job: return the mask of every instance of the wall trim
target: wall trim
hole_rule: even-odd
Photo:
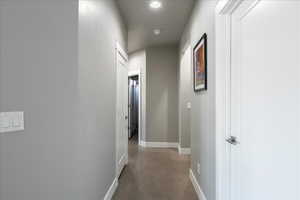
[[[126,52],[119,42],[117,40],[115,46],[115,47],[117,51],[117,53],[119,53],[127,62],[128,60],[128,56]]]
[[[216,41],[215,45],[216,53],[216,67],[215,71],[216,81],[215,102],[216,110],[215,108],[216,124],[215,123],[216,131],[216,136],[215,140],[216,148],[215,147],[216,155],[216,175],[215,179],[216,183],[216,200],[230,200],[230,152],[230,148],[223,139],[226,138],[230,135],[230,108],[229,101],[230,103],[231,79],[231,14],[240,4],[243,0],[219,0],[215,10],[215,19]]]
[[[178,148],[178,153],[181,155],[190,155],[191,153],[191,148],[181,148],[179,143]]]
[[[242,1],[243,0],[219,0],[216,7],[216,12],[219,14],[230,14],[235,8],[239,6]]]
[[[140,76],[140,70],[131,70],[133,71],[128,71],[128,77],[135,76]]]
[[[203,191],[198,183],[197,179],[196,179],[192,170],[191,168],[190,170],[190,179],[193,185],[199,199],[200,200],[207,200],[206,196],[205,196]]]
[[[118,180],[119,179],[115,178],[109,189],[106,194],[104,198],[104,200],[111,200],[118,186]]]
[[[149,142],[141,141],[141,146],[151,148],[178,148],[178,143],[161,142]]]
[[[141,140],[139,144],[140,146],[145,147],[146,147],[146,142],[142,140]]]

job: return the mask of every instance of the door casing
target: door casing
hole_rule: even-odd
[[[229,185],[229,175],[228,170],[230,166],[229,160],[230,148],[225,143],[225,138],[229,137],[230,117],[230,92],[231,84],[230,86],[231,79],[230,75],[231,37],[231,25],[230,14],[232,10],[236,7],[238,1],[226,0],[220,0],[217,5],[215,10],[216,38],[216,116],[216,184],[216,200],[230,200]]]
[[[123,169],[119,169],[118,150],[119,146],[118,148],[118,118],[117,120],[118,114],[118,104],[117,106],[118,101],[116,101],[116,128],[115,126],[116,133],[115,131],[116,138],[116,142],[115,140],[116,146],[115,145],[116,155],[116,160],[115,158],[116,166],[116,178],[118,179]],[[118,60],[120,55],[123,59],[124,59],[127,64],[127,68],[128,66],[128,57],[127,53],[123,50],[122,46],[117,42],[116,41],[115,52],[115,61],[116,73],[118,73],[118,68],[117,70],[118,64]],[[125,149],[125,155],[124,162],[126,166],[128,163],[128,145]],[[116,92],[118,92],[118,80],[116,80]],[[128,117],[128,103],[126,103],[125,108],[127,108],[127,119]],[[127,131],[126,142],[128,142],[128,129]],[[126,91],[128,95],[128,84],[126,84],[127,91]],[[127,73],[125,78],[124,76],[124,79],[128,80]],[[128,127],[128,124],[127,125]]]
[[[139,146],[143,145],[141,143],[141,134],[142,136],[141,129],[142,131],[141,124],[141,119],[142,109],[141,105],[142,107],[141,101],[142,99],[141,94],[142,96],[141,91],[142,84],[141,79],[141,75],[140,70],[138,70],[134,71],[128,72],[128,78],[132,77],[133,76],[138,76],[139,84],[139,100],[138,117],[138,142]]]

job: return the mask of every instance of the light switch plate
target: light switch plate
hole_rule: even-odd
[[[188,102],[187,105],[187,109],[191,109],[191,102]]]
[[[9,128],[10,124],[10,121],[8,115],[5,113],[0,113],[0,129],[5,129]]]
[[[17,131],[21,131],[24,130],[24,112],[1,112],[0,115],[0,133],[13,132]]]
[[[197,163],[197,172],[200,176],[200,163]]]

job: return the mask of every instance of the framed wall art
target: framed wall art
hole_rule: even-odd
[[[194,87],[194,91],[196,92],[200,91],[207,90],[207,36],[208,35],[204,34],[196,45],[193,50],[193,67]]]

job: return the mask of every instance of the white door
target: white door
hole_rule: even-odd
[[[232,13],[231,20],[231,73],[230,134],[235,137],[228,140],[228,144],[231,148],[230,196],[230,200],[300,200],[300,0],[263,0],[259,1],[245,0],[236,7]]]
[[[117,177],[119,177],[121,173],[123,168],[124,168],[128,161],[128,76],[127,61],[127,57],[125,53],[119,48],[117,48],[117,57],[116,55],[117,63],[117,102],[116,125],[116,140],[117,148],[116,146],[117,168]]]

